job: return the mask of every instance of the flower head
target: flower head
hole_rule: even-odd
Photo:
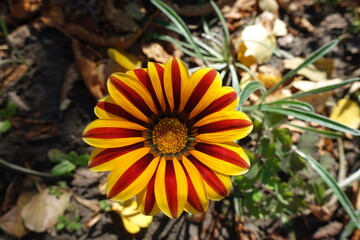
[[[177,218],[184,210],[194,213],[201,213],[208,209],[208,200],[220,200],[228,195],[232,187],[230,175],[238,175],[246,173],[251,165],[245,152],[235,141],[248,135],[252,129],[252,122],[243,112],[235,111],[238,101],[237,93],[230,87],[222,87],[222,80],[218,72],[211,68],[201,68],[190,77],[184,63],[176,58],[171,58],[164,66],[150,61],[147,69],[138,69],[122,73],[112,74],[107,82],[110,95],[101,99],[95,108],[95,113],[100,118],[92,122],[84,129],[83,140],[95,148],[90,157],[89,167],[94,171],[111,171],[107,184],[107,194],[110,199],[123,201],[135,196],[141,211],[148,216],[162,211],[171,218]]]

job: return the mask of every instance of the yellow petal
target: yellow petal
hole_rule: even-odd
[[[113,48],[109,48],[108,51],[108,56],[111,58],[122,67],[126,69],[127,70],[131,70],[139,68],[141,68],[141,61],[138,60],[135,56],[135,55],[128,53],[123,50],[117,50]]]

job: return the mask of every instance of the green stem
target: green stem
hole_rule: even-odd
[[[0,158],[0,165],[2,165],[15,171],[18,172],[25,174],[27,174],[41,177],[50,178],[55,177],[54,175],[47,173],[41,172],[34,170],[22,167],[8,162]]]

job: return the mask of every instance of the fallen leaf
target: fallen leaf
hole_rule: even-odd
[[[304,76],[308,79],[317,82],[322,81],[326,81],[327,79],[327,73],[324,71],[319,70],[314,64],[308,64],[307,66],[299,70],[296,74]],[[300,57],[294,57],[296,58],[286,59],[283,60],[284,66],[285,69],[289,69],[293,70],[295,69],[303,63],[305,59]]]
[[[119,49],[109,48],[107,52],[109,57],[122,67],[127,71],[139,68],[141,68],[141,61],[138,60],[135,55],[126,52],[126,51]]]
[[[10,13],[14,18],[23,20],[28,18],[32,16],[39,10],[42,5],[43,0],[8,0],[9,7],[10,9]]]
[[[114,27],[117,32],[136,32],[140,29],[136,22],[129,17],[125,12],[120,9],[115,7],[113,0],[105,0],[104,9],[105,16],[109,22]]]
[[[26,228],[32,231],[39,232],[43,232],[52,227],[57,223],[58,216],[62,215],[65,211],[70,201],[71,193],[67,191],[63,190],[60,196],[56,196],[50,193],[49,189],[45,189],[40,192],[31,198],[31,199],[23,208],[21,212],[21,216]]]
[[[268,89],[269,89],[281,81],[281,73],[276,69],[268,65],[263,65],[258,68],[258,72],[257,77],[259,81],[263,83],[264,86]]]
[[[6,77],[5,75],[1,83],[1,91],[5,91],[14,84],[20,79],[27,73],[29,69],[29,65],[25,64],[21,64],[12,69],[11,73],[9,73]]]
[[[23,223],[20,215],[21,209],[18,208],[20,207],[15,206],[14,207],[10,209],[10,210],[0,217],[0,228],[9,234],[16,237],[16,238],[20,238],[27,234],[28,231],[26,229]]]
[[[313,234],[312,239],[331,239],[339,234],[343,228],[343,224],[339,222],[335,221],[336,222],[332,222],[322,227],[318,228],[318,230]]]
[[[72,39],[72,46],[75,59],[77,68],[79,70],[83,80],[85,84],[94,97],[98,99],[104,96],[106,92],[105,88],[105,83],[99,81],[97,73],[96,64],[95,62],[89,59],[84,56],[81,50],[80,42],[76,39]]]
[[[333,212],[326,206],[310,205],[309,208],[311,212],[315,217],[321,221],[326,221],[330,220],[333,215]]]
[[[276,15],[277,15],[279,10],[279,6],[275,0],[258,0],[258,4],[260,9],[263,11],[267,11],[272,13]]]
[[[31,140],[36,140],[45,139],[57,136],[59,135],[59,128],[57,124],[49,121],[33,119],[24,119],[16,117],[12,117],[11,120],[12,126],[20,131],[26,139]]]
[[[360,125],[360,109],[358,104],[354,101],[347,99],[342,99],[338,100],[337,104],[332,110],[330,115],[330,119],[336,121],[353,128],[357,129]]]
[[[98,213],[100,211],[99,202],[97,199],[89,200],[90,199],[85,199],[79,196],[75,195],[74,194],[74,199],[79,203],[84,206],[93,211],[96,213]]]
[[[156,62],[163,63],[165,64],[166,62],[170,57],[170,56],[159,43],[153,42],[148,44],[147,44],[142,47],[142,50],[146,56],[150,59],[154,59]]]
[[[125,69],[115,62],[114,60],[110,59],[105,59],[98,62],[97,67],[97,73],[99,81],[105,83],[112,73],[119,72],[126,72],[126,69]]]
[[[253,56],[257,63],[260,64],[267,63],[265,62],[269,61],[273,53],[271,49],[276,47],[276,39],[263,25],[259,23],[259,24],[248,26],[241,32],[241,37],[245,44],[247,49],[243,55],[244,57]]]

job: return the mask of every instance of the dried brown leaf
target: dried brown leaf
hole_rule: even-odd
[[[5,78],[1,83],[1,91],[5,91],[17,81],[23,77],[27,72],[29,70],[29,66],[25,64],[21,64],[12,69],[11,73],[5,77]]]
[[[321,227],[313,234],[312,239],[328,239],[332,237],[337,236],[341,231],[343,227],[343,224],[339,222],[335,221],[336,222],[332,222],[325,226]]]
[[[153,59],[157,62],[162,63],[164,63],[164,65],[170,56],[159,43],[153,42],[148,44],[147,44],[142,47],[142,50],[147,57],[151,59]]]
[[[73,52],[75,57],[76,65],[80,73],[85,84],[93,96],[97,99],[103,97],[106,92],[105,89],[105,84],[99,80],[97,73],[96,64],[95,62],[89,59],[84,56],[81,50],[80,42],[76,39],[72,39],[72,44]]]
[[[120,9],[116,8],[114,5],[114,0],[105,0],[104,9],[105,16],[107,19],[113,26],[115,28],[116,32],[136,32],[140,30],[140,28],[135,21],[130,18],[125,12]]]
[[[2,216],[0,218],[0,228],[5,231],[9,234],[18,238],[20,238],[27,234],[28,231],[26,229],[23,223],[20,215],[21,209],[18,208],[20,207],[15,206],[12,208]]]
[[[24,119],[15,117],[11,119],[12,126],[22,132],[21,134],[27,139],[30,140],[36,140],[49,138],[57,136],[59,133],[59,129],[57,124],[52,122],[42,120],[26,119]]]
[[[332,212],[327,206],[310,205],[309,208],[312,213],[315,217],[321,221],[326,221],[330,220],[333,214],[333,210]]]
[[[10,13],[14,18],[19,19],[25,19],[29,18],[35,14],[40,8],[42,6],[43,2],[42,0],[8,0],[8,4],[10,9]]]
[[[21,212],[21,216],[27,229],[37,232],[43,232],[52,227],[57,223],[58,216],[64,213],[70,201],[71,193],[61,189],[62,193],[60,196],[53,195],[49,191],[49,189],[44,189],[39,193],[32,197],[30,201],[24,206]]]

